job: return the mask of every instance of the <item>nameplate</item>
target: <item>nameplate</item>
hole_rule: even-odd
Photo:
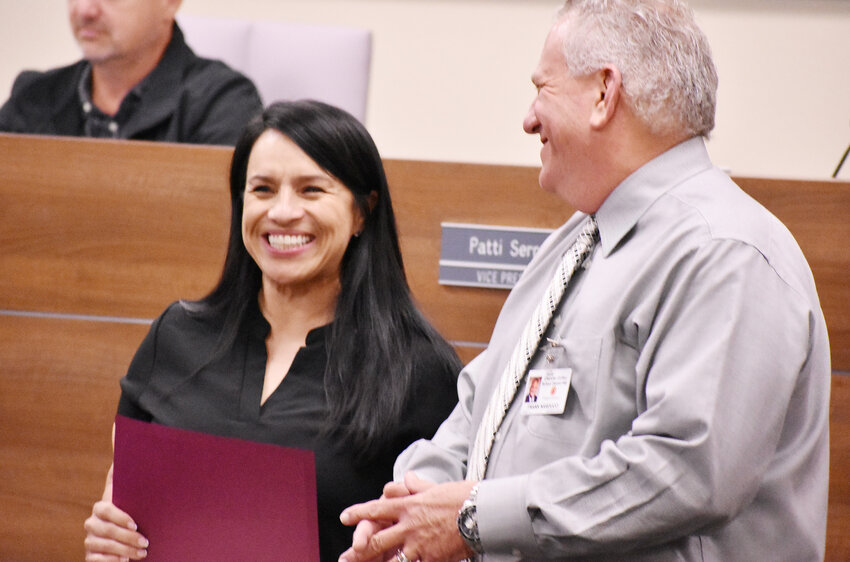
[[[504,289],[511,289],[544,240],[552,231],[547,229],[518,227],[509,227],[453,223],[442,223],[439,283],[443,285],[465,286]]]

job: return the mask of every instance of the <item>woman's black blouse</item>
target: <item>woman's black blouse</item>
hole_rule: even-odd
[[[265,340],[270,328],[257,306],[250,314],[233,347],[223,358],[206,365],[215,352],[219,330],[218,323],[197,319],[180,303],[173,303],[153,324],[121,382],[122,392],[117,412],[124,416],[174,427],[217,435],[312,450],[315,454],[318,502],[318,517],[321,560],[333,561],[350,546],[353,529],[340,524],[338,515],[345,507],[379,497],[384,484],[392,479],[392,466],[397,455],[410,443],[420,438],[430,438],[457,403],[456,376],[453,367],[440,361],[425,338],[415,348],[415,389],[398,428],[387,442],[392,443],[365,465],[355,463],[355,451],[348,441],[324,433],[327,409],[322,377],[326,363],[325,326],[308,332],[305,346],[298,351],[285,378],[264,404],[260,403],[267,359]],[[382,369],[392,377],[392,365],[373,365],[374,369]],[[375,396],[375,407],[381,407],[381,396]]]

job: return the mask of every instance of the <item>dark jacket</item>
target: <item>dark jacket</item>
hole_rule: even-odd
[[[221,62],[198,57],[188,46],[179,27],[175,24],[172,38],[162,58],[153,71],[128,93],[114,118],[118,125],[118,137],[127,139],[233,145],[249,119],[263,110],[257,88],[250,80]],[[71,65],[43,72],[23,71],[15,80],[10,98],[0,109],[0,132],[7,132],[71,136],[86,136],[83,103],[78,90],[83,75],[90,72],[90,64],[83,60]]]

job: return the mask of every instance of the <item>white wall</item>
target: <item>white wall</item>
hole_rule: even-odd
[[[374,54],[367,124],[384,156],[395,158],[537,165],[539,144],[522,132],[521,121],[534,93],[529,81],[553,13],[561,0],[237,0],[184,0],[182,12],[203,15],[271,19],[368,27],[374,31]],[[716,162],[736,174],[804,178],[828,178],[850,140],[850,0],[690,0],[712,44],[720,78],[717,128],[708,146]],[[79,56],[67,24],[65,0],[0,0],[0,99],[5,98],[20,68],[45,68],[71,62]],[[838,177],[850,178],[850,162]]]

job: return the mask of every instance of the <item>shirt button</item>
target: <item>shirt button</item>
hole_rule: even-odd
[[[118,128],[118,124],[116,122],[112,121],[108,124],[109,131],[113,133],[117,132]]]
[[[92,109],[92,104],[89,102],[84,102],[82,107],[84,112],[86,113],[90,113]]]

